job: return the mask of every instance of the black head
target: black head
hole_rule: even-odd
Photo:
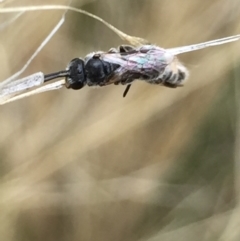
[[[84,62],[83,60],[79,58],[74,58],[76,59],[71,60],[67,67],[68,75],[66,78],[66,87],[69,88],[76,90],[80,89],[84,87],[86,83],[86,75],[85,71]]]

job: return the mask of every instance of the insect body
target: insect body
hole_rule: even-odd
[[[69,64],[65,72],[61,71],[54,74],[46,75],[45,79],[49,80],[66,75],[66,87],[73,89],[82,89],[85,85],[92,86],[105,86],[111,84],[116,84],[129,85],[137,79],[145,81],[152,84],[156,84],[174,88],[182,85],[188,75],[187,69],[178,61],[177,57],[173,55],[164,49],[153,45],[144,45],[135,49],[133,46],[120,46],[119,49],[111,49],[107,52],[97,52],[87,55],[84,60],[79,58],[73,59]]]

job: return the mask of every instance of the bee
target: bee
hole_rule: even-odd
[[[121,84],[126,86],[123,96],[125,97],[134,81],[139,80],[151,84],[160,85],[171,88],[175,88],[183,86],[189,76],[188,70],[178,59],[178,55],[184,53],[194,51],[213,46],[229,43],[240,39],[240,34],[228,37],[201,43],[169,49],[165,49],[152,44],[148,41],[141,38],[128,35],[124,33],[99,17],[89,13],[83,10],[67,6],[54,5],[54,6],[49,5],[47,6],[23,7],[10,9],[0,9],[2,13],[8,12],[46,10],[53,9],[62,9],[75,11],[89,16],[101,22],[117,34],[122,39],[130,43],[130,45],[122,45],[117,48],[111,48],[108,52],[99,51],[88,54],[85,58],[76,58],[72,59],[65,70],[45,75],[41,71],[25,78],[11,82],[3,82],[0,87],[0,104],[4,104],[24,97],[43,92],[60,88],[64,86],[69,89],[79,90],[86,86],[105,86],[113,84],[117,85]],[[54,79],[63,77],[65,79],[45,85],[44,84]],[[31,91],[25,92],[30,88],[36,87],[40,85],[44,85]]]
[[[70,62],[66,70],[66,87],[73,89],[80,89],[87,85],[88,86],[104,86],[112,84],[119,85],[117,84],[127,85],[127,89],[124,93],[124,97],[125,97],[133,81],[138,80],[142,80],[148,83],[153,84],[162,85],[168,87],[175,88],[183,85],[188,76],[188,70],[178,61],[177,57],[169,53],[165,49],[152,45],[144,45],[137,48],[127,45],[122,45],[117,49],[113,48],[106,52],[97,52],[89,54],[84,59],[76,58]],[[55,75],[51,75],[53,79],[57,77],[58,73]]]

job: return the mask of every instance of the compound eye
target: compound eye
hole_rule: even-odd
[[[72,60],[71,61],[67,68],[69,74],[68,75],[66,78],[66,86],[67,88],[76,89],[74,90],[80,89],[85,86],[86,82],[86,75],[84,67],[84,62],[82,59],[76,58]]]

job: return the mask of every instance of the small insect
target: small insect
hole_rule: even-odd
[[[87,86],[106,86],[112,84],[116,85],[121,84],[127,86],[123,94],[124,98],[135,80],[141,80],[151,84],[161,85],[172,88],[183,86],[189,75],[188,71],[184,65],[178,60],[177,55],[209,47],[236,41],[240,39],[240,34],[233,36],[192,45],[174,48],[170,49],[166,49],[150,44],[147,40],[127,35],[100,18],[83,10],[65,6],[54,5],[56,6],[45,6],[17,8],[10,9],[13,11],[31,11],[51,9],[66,9],[83,13],[100,21],[120,36],[123,40],[127,41],[132,45],[122,45],[118,48],[113,48],[106,52],[100,51],[88,54],[84,59],[78,58],[71,60],[66,69],[61,71],[45,75],[41,72],[32,75],[22,79],[2,84],[0,88],[0,104],[4,104],[24,97],[51,90],[58,89],[65,86],[69,89],[77,90]],[[54,79],[64,77],[64,79],[45,85],[43,84]],[[40,85],[44,85],[31,91],[27,90]],[[0,8],[0,12],[4,11]]]
[[[152,45],[144,45],[138,48],[134,48],[133,46],[122,45],[117,49],[112,48],[107,52],[98,52],[87,55],[84,60],[79,58],[76,58],[71,61],[65,71],[61,71],[44,76],[45,82],[60,77],[66,77],[66,87],[77,90],[82,88],[86,85],[89,86],[104,86],[112,84],[119,85],[117,84],[128,85],[123,96],[125,97],[131,85],[134,80],[143,80],[152,84],[161,84],[165,86],[174,88],[182,85],[188,74],[188,72],[184,66],[178,62],[177,58],[170,54],[166,53],[166,50]]]

